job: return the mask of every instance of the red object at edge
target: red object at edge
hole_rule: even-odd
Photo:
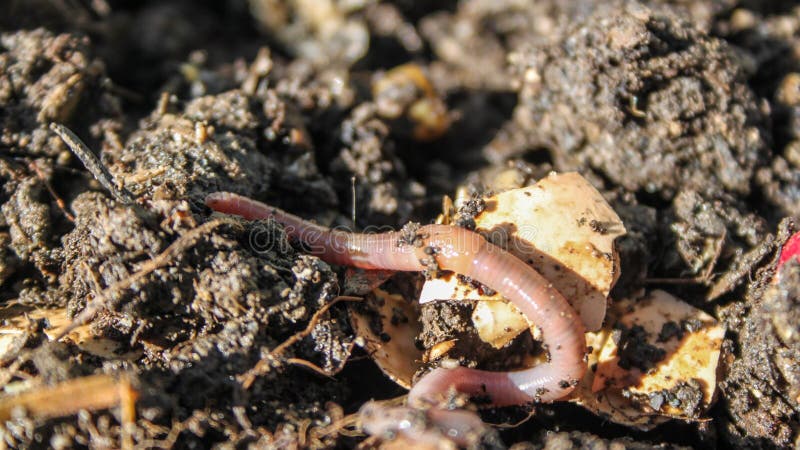
[[[785,262],[791,259],[800,257],[800,232],[797,232],[790,237],[781,249],[781,253],[776,269],[779,270]]]

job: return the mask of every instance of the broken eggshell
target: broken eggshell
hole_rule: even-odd
[[[647,430],[672,418],[697,420],[713,401],[716,384],[716,375],[724,329],[713,317],[662,291],[655,291],[638,300],[618,302],[610,311],[605,327],[585,335],[590,351],[588,363],[591,368],[568,399],[616,423]],[[555,284],[582,313],[582,318],[598,328],[605,313],[606,297],[618,274],[618,261],[613,249],[613,239],[625,231],[618,218],[595,190],[577,174],[550,175],[532,187],[508,191],[486,200],[487,208],[475,218],[478,231],[484,231],[493,242],[503,244],[512,251],[527,248],[533,257],[523,253],[516,253],[552,279]],[[425,353],[412,344],[419,333],[416,304],[376,288],[372,315],[353,317],[354,328],[366,340],[366,348],[387,375],[404,387],[408,387],[421,362],[446,356],[451,341],[442,342]],[[483,300],[476,302],[472,319],[483,340],[497,347],[505,345],[529,325],[516,308],[490,294],[485,287],[453,274],[425,282],[423,301],[449,298]],[[538,222],[528,222],[514,217],[539,215]],[[534,233],[523,233],[529,223],[539,224]],[[403,311],[408,320],[397,320],[397,311]],[[520,236],[527,238],[527,247],[519,243]],[[491,234],[499,229],[509,232]]]
[[[365,297],[364,303],[349,306],[350,322],[359,338],[358,342],[383,372],[397,384],[407,389],[411,388],[413,376],[421,366],[424,354],[414,343],[421,330],[418,306],[408,301],[402,295],[390,293],[377,287]]]
[[[550,174],[532,186],[506,191],[485,200],[486,209],[475,218],[476,229],[492,242],[505,248],[540,271],[569,299],[592,329],[600,328],[605,314],[607,296],[618,275],[619,262],[613,247],[614,238],[626,232],[622,222],[596,189],[577,173]],[[410,387],[414,373],[420,368],[420,363],[445,356],[453,342],[443,342],[423,353],[413,343],[419,332],[417,305],[408,300],[376,288],[365,304],[350,307],[351,322],[365,349],[388,376],[403,387]],[[531,325],[517,308],[483,287],[450,273],[425,282],[419,303],[442,299],[487,300],[477,302],[471,319],[481,339],[497,348],[503,347]],[[398,313],[407,319],[398,322]],[[534,339],[539,329],[533,327]]]
[[[533,186],[505,191],[485,200],[486,208],[475,217],[476,230],[493,243],[507,250],[536,269],[560,291],[576,309],[589,330],[598,330],[602,325],[605,314],[608,294],[619,276],[619,260],[614,248],[614,240],[626,232],[621,220],[596,189],[577,173],[549,174]],[[451,273],[426,281],[420,296],[420,303],[446,299],[463,299],[479,301],[473,314],[473,322],[481,338],[497,348],[501,348],[530,326],[520,312],[496,293],[489,292]]]
[[[590,370],[576,389],[571,400],[599,415],[604,415],[614,422],[647,430],[671,418],[697,420],[709,407],[714,399],[718,364],[725,328],[711,316],[663,291],[657,290],[638,300],[617,302],[611,313],[611,325],[596,333],[587,333],[587,341],[592,349],[589,359]]]

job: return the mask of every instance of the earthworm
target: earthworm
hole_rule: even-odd
[[[385,406],[378,402],[368,401],[360,408],[358,414],[362,429],[370,435],[385,438],[400,434],[406,438],[407,442],[415,447],[430,448],[449,448],[448,443],[467,448],[475,448],[482,435],[489,433],[489,428],[474,411],[466,410],[447,410],[432,408],[424,411],[406,406]]]
[[[460,227],[434,224],[414,227],[406,226],[403,230],[377,234],[359,234],[330,229],[313,223],[281,210],[236,194],[219,192],[207,196],[205,202],[212,210],[249,219],[273,219],[283,225],[287,236],[300,242],[326,262],[363,268],[405,271],[447,270],[470,277],[499,292],[522,312],[530,323],[540,327],[544,337],[544,344],[549,353],[549,361],[527,369],[507,372],[493,372],[461,367],[450,369],[438,368],[423,376],[409,391],[409,402],[435,402],[445,397],[449,389],[472,396],[480,396],[494,406],[516,405],[531,402],[549,402],[563,398],[572,391],[586,371],[586,353],[585,328],[580,318],[559,291],[533,268],[501,248],[490,243],[477,233]]]

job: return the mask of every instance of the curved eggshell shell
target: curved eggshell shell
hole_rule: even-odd
[[[714,317],[662,291],[656,290],[635,301],[626,300],[616,303],[611,315],[618,317],[597,333],[587,333],[587,342],[592,349],[588,362],[591,368],[573,393],[571,400],[596,413],[607,417],[614,422],[647,430],[671,418],[695,420],[710,407],[715,395],[718,366],[725,329]],[[663,357],[645,372],[635,368],[626,369],[619,366],[619,347],[613,333],[620,325],[626,328],[640,326],[645,340],[643,344],[663,351]],[[692,407],[693,415],[682,409],[675,395],[682,387],[693,384],[698,391],[697,404]],[[663,330],[674,330],[670,334]]]
[[[357,336],[363,339],[362,345],[382,371],[391,379],[404,388],[411,389],[413,376],[421,366],[423,352],[415,346],[414,342],[421,329],[418,309],[400,295],[388,293],[379,287],[366,296],[364,305],[349,305],[350,322]]]

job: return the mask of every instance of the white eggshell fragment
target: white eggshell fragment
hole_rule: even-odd
[[[473,325],[477,329],[482,340],[490,344],[496,348],[501,348],[508,344],[521,331],[529,327],[529,325],[525,317],[516,307],[509,303],[498,301],[482,301],[477,303],[473,311],[472,316]]]
[[[407,389],[411,388],[413,376],[420,367],[423,359],[423,352],[414,345],[415,339],[421,331],[418,308],[398,294],[391,294],[377,287],[365,297],[365,305],[349,305],[350,322],[357,336],[363,340],[361,344],[378,366],[388,377],[401,386]]]
[[[642,430],[649,430],[656,426],[669,420],[667,417],[643,412],[623,396],[621,389],[606,389],[596,392],[592,391],[594,376],[593,370],[587,370],[582,380],[570,395],[569,401],[576,403],[597,415],[605,417],[612,422],[636,428]],[[612,329],[608,327],[595,332],[586,333],[587,345],[590,350],[588,357],[588,364],[590,368],[595,367],[606,342],[611,339]]]
[[[608,294],[619,275],[619,260],[614,248],[614,239],[626,232],[621,220],[596,189],[578,173],[550,174],[532,186],[505,191],[485,200],[486,208],[475,219],[476,231],[532,266],[554,285],[576,309],[589,330],[597,330],[602,326]],[[504,345],[529,326],[507,310],[517,308],[509,307],[479,307],[472,318],[481,337],[497,347]],[[425,282],[420,298],[420,303],[444,299],[466,299],[488,301],[504,300],[499,294],[489,295],[471,284],[462,282],[458,277],[447,275]],[[485,310],[495,308],[502,312],[495,323],[488,319]]]
[[[605,415],[615,422],[648,430],[667,418],[696,419],[711,405],[715,395],[717,370],[725,329],[712,316],[658,289],[638,301],[624,301],[614,306],[619,313],[613,327],[609,326],[597,333],[589,333],[586,338],[593,350],[589,357],[590,370],[574,393],[573,400],[595,413]],[[636,336],[643,337],[645,342],[632,343],[660,355],[648,370],[631,367],[620,367],[620,345],[627,345],[619,340],[619,330],[640,327]]]

